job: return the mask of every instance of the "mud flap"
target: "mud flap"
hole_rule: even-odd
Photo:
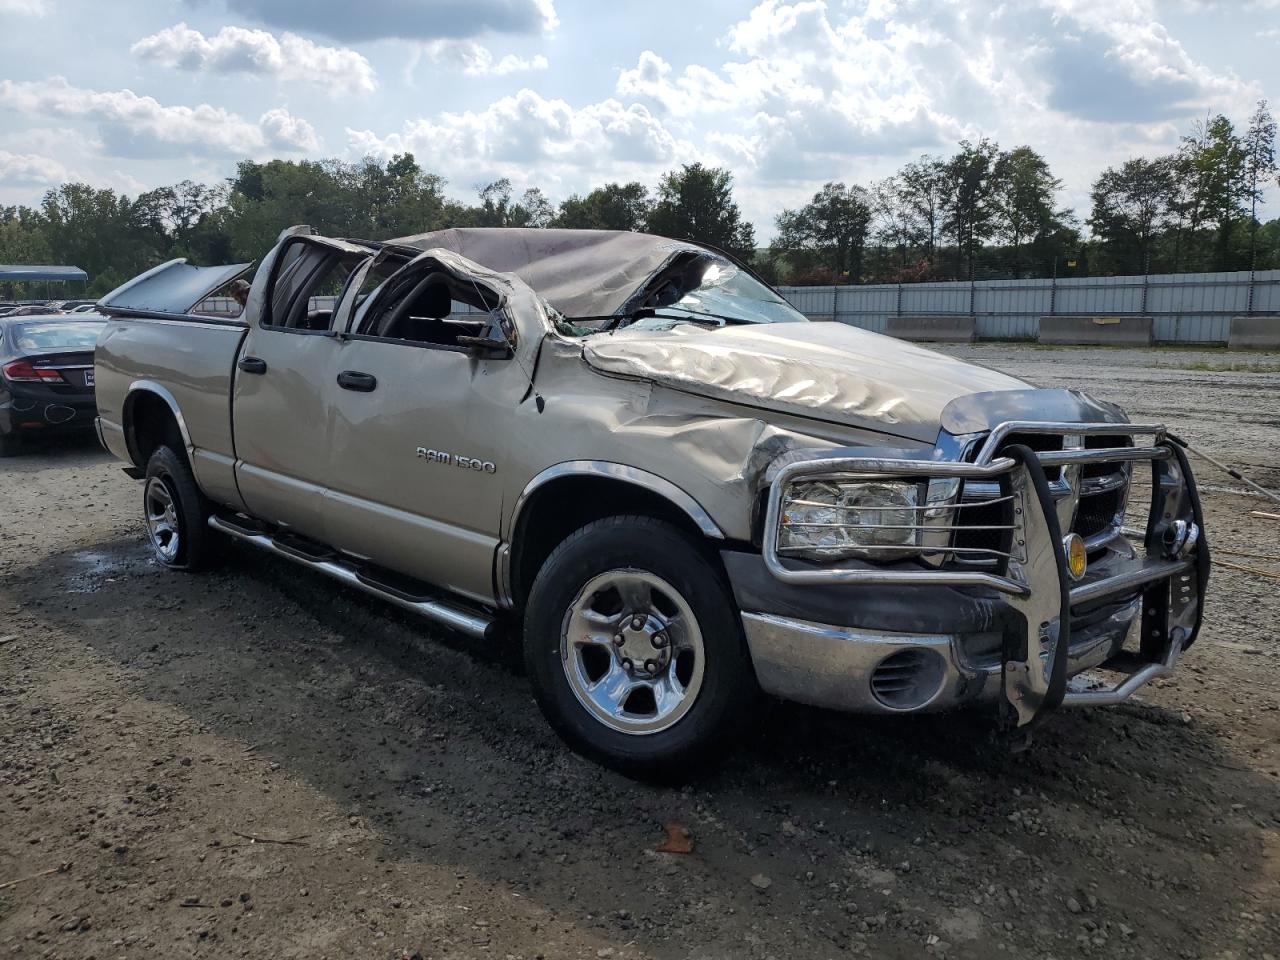
[[[1027,587],[1024,594],[1005,597],[1010,608],[1017,614],[1006,629],[1002,654],[1001,725],[1004,729],[1028,729],[1061,704],[1065,693],[1069,639],[1069,584],[1060,525],[1044,471],[1034,451],[1023,445],[1011,445],[1000,452],[1018,464],[1004,480],[1012,499],[1014,530],[1007,576]]]

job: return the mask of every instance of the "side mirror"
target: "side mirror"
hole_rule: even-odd
[[[468,348],[474,356],[489,359],[507,359],[514,355],[514,337],[509,337],[503,328],[501,312],[493,310],[478,336],[458,336],[455,341],[460,345]]]

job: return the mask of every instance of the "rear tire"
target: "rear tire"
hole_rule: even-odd
[[[684,778],[733,732],[741,732],[759,692],[733,600],[721,573],[700,543],[668,523],[647,517],[623,516],[594,521],[571,535],[551,554],[533,582],[524,617],[524,658],[538,704],[553,727],[576,750],[629,775],[666,780]]]
[[[207,500],[199,490],[186,459],[167,446],[159,446],[153,453],[147,465],[143,496],[144,521],[155,557],[162,565],[176,570],[193,571],[207,566],[212,559],[214,547],[207,523],[210,511]]]
[[[4,433],[0,432],[0,458],[5,458],[17,455],[20,451],[21,447],[21,439],[16,432]]]

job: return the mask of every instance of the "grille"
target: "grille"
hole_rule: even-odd
[[[1087,541],[1108,532],[1122,517],[1126,502],[1131,469],[1128,464],[1100,463],[1083,465],[1081,473],[1081,494],[1072,530]],[[1127,435],[1094,435],[1085,437],[1086,449],[1125,447],[1132,446],[1132,438]]]
[[[1081,497],[1073,530],[1086,540],[1092,537],[1105,532],[1110,528],[1123,509],[1125,501],[1123,488],[1103,493]]]
[[[1012,523],[1011,501],[999,497],[999,484],[987,483],[983,484],[971,483],[964,486],[960,502],[970,504],[956,511],[956,526],[969,529],[957,529],[953,543],[958,549],[956,559],[964,564],[994,567],[1002,566],[997,556],[973,552],[978,550],[1006,552],[1010,549],[1010,535],[1007,531],[983,529],[987,527],[1008,526]]]
[[[1008,503],[985,505],[981,502],[998,495],[998,485],[990,482],[967,482],[962,488],[960,502],[965,508],[956,511],[954,546],[960,548],[951,561],[956,564],[992,570],[1000,569],[1004,564],[992,553],[984,554],[978,551],[1009,551],[1009,543],[1007,533],[976,528],[1006,525],[1012,522]],[[1130,473],[1128,464],[1099,463],[1081,465],[1081,491],[1072,530],[1087,540],[1107,534],[1122,516],[1126,504]],[[1009,434],[1005,444],[1022,444],[1039,453],[1065,449],[1062,435],[1022,434]],[[1096,449],[1133,446],[1129,435],[1091,435],[1084,438],[1085,449]],[[1046,477],[1051,483],[1062,480],[1062,467],[1052,465],[1045,468]]]
[[[1011,433],[1006,438],[1003,446],[1018,444],[1026,446],[1036,453],[1052,451],[1061,451],[1064,447],[1064,439],[1061,435],[1041,434],[1027,434]],[[1044,471],[1047,479],[1051,481],[1059,479],[1061,475],[1061,466],[1046,466]]]

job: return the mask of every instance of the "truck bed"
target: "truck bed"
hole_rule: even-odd
[[[137,399],[132,395],[143,386],[168,401],[175,412],[197,481],[208,496],[230,506],[241,507],[235,480],[231,409],[231,393],[237,357],[248,327],[237,319],[194,317],[179,319],[115,317],[105,326],[94,355],[98,406],[103,442],[116,457],[136,463],[123,428],[128,404]]]

